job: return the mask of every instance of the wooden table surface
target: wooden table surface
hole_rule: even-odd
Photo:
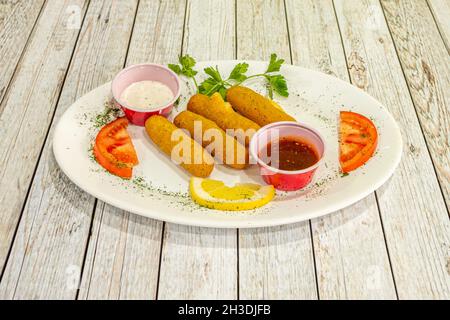
[[[283,1],[209,0],[117,0],[2,0],[0,8],[0,299],[52,298],[61,299],[197,299],[201,298],[220,299],[410,299],[415,298],[450,299],[450,0],[287,0]],[[173,63],[181,53],[188,53],[199,59],[267,59],[273,51],[291,63],[331,74],[365,90],[385,105],[400,125],[404,143],[402,161],[392,178],[378,190],[351,207],[318,219],[285,226],[255,229],[209,229],[164,223],[124,212],[86,194],[69,181],[56,165],[51,146],[55,126],[64,111],[79,97],[109,80],[126,65],[144,62]]]

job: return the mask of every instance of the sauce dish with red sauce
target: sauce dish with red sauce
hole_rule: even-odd
[[[274,186],[277,190],[288,191],[293,191],[301,189],[307,186],[311,181],[317,169],[321,164],[325,151],[325,145],[324,140],[319,132],[310,126],[296,122],[285,121],[272,123],[261,128],[252,138],[250,144],[250,154],[259,166],[261,175],[265,182]]]

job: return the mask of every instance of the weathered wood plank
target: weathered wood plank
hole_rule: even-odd
[[[428,0],[428,4],[431,10],[438,27],[440,31],[442,37],[446,45],[448,51],[450,52],[450,1],[446,0]]]
[[[25,47],[45,0],[38,0],[36,1],[7,1],[0,3],[0,103],[4,96],[22,52]],[[0,106],[0,114],[3,109]]]
[[[159,287],[158,299],[236,299],[237,295],[236,231],[227,229],[202,228],[190,227],[174,224],[166,224],[164,235]]]
[[[237,272],[236,229],[213,229],[182,226],[169,223],[165,225],[163,242],[158,299],[237,299]],[[189,53],[198,60],[219,59],[234,59],[235,47],[234,2],[225,0],[194,0],[188,2],[185,30],[183,53]]]
[[[0,287],[0,297],[5,298],[43,298],[74,299],[77,293],[82,265],[87,243],[94,205],[94,199],[76,187],[59,169],[54,158],[51,145],[55,125],[66,109],[79,97],[99,85],[109,80],[123,66],[137,2],[130,1],[116,2],[96,0],[90,4],[64,85],[51,129],[38,166],[10,256]],[[51,15],[44,12],[42,18],[51,21]],[[60,12],[65,12],[63,7]]]
[[[162,223],[132,214],[113,207],[99,201],[95,215],[93,230],[93,235],[90,240],[89,250],[87,255],[79,299],[154,299],[156,294],[161,237]]]
[[[323,218],[312,220],[314,249],[316,261],[319,292],[321,299],[396,299],[396,291],[385,242],[377,204],[374,195],[370,195],[352,206]]]
[[[0,3],[0,25],[3,26],[5,25],[5,21],[12,17],[12,13],[17,6],[19,1],[15,0],[7,0],[9,1],[4,1]]]
[[[94,219],[93,234],[90,240],[79,298],[84,299],[155,299],[157,288],[163,222],[142,217],[122,211],[99,201]],[[127,58],[126,65],[147,62],[157,62],[164,63],[177,59],[181,48],[185,7],[185,1],[168,1],[158,2],[151,0],[140,0]]]
[[[6,94],[0,108],[4,110],[0,115],[0,134],[2,138],[0,144],[0,209],[2,213],[0,217],[0,265],[4,266],[14,233],[17,225],[36,164],[47,132],[66,72],[79,30],[66,28],[67,15],[65,11],[70,1],[48,2],[43,11],[42,15],[37,24],[35,32],[18,67],[10,89]],[[82,15],[84,15],[85,6],[84,1],[70,2],[79,6]]]
[[[421,125],[440,183],[448,209],[450,206],[450,56],[435,25],[431,14],[425,0],[415,1],[382,1],[384,11],[403,69],[416,109]]]
[[[319,295],[321,299],[368,299],[372,298],[383,299],[395,299],[396,295],[376,200],[373,194],[350,207],[322,218],[311,220]],[[317,69],[347,81],[349,77],[344,53],[332,1],[303,1],[287,0],[286,4],[293,63],[309,68]]]
[[[241,299],[317,299],[315,274],[309,221],[296,224],[278,227],[255,229],[239,229],[239,290]],[[271,53],[275,52],[290,62],[290,52],[284,5],[282,1],[237,1],[237,35],[238,39],[237,56],[241,59],[254,59],[267,60]]]
[[[380,209],[395,280],[399,298],[450,298],[450,286],[448,264],[448,252],[450,229],[450,224],[445,204],[421,130],[401,67],[379,2],[374,0],[359,1],[349,1],[335,0],[335,7],[346,53],[352,81],[361,88],[367,91],[386,106],[400,125],[405,147],[401,164],[390,181],[377,191]]]

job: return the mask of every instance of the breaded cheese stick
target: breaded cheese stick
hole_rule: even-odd
[[[182,130],[177,127],[163,116],[156,115],[148,118],[145,124],[146,131],[151,139],[164,153],[170,157],[172,161],[178,164],[194,176],[201,177],[208,177],[214,169],[214,160],[211,156],[202,146],[192,139]]]
[[[249,88],[241,86],[235,86],[228,89],[226,98],[233,108],[241,114],[250,119],[259,125],[264,126],[272,122],[285,121],[296,121],[294,118],[275,106],[272,101],[268,99]]]
[[[239,142],[243,142],[245,137],[245,144],[247,147],[252,136],[260,127],[259,125],[234,111],[230,104],[225,102],[219,93],[215,93],[210,97],[201,94],[197,94],[191,97],[188,103],[187,109],[204,117],[214,122],[222,129],[228,133],[226,129],[232,129],[235,131],[235,135]]]
[[[177,127],[185,129],[189,131],[192,137],[221,162],[235,169],[244,169],[248,163],[248,152],[246,148],[233,137],[228,135],[214,122],[202,116],[190,111],[184,111],[175,116],[174,123]]]

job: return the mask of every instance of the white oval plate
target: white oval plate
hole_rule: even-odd
[[[277,192],[276,198],[264,207],[250,211],[226,212],[203,208],[193,203],[188,194],[188,174],[168,160],[147,137],[144,128],[130,125],[129,130],[141,163],[133,169],[133,181],[127,181],[107,173],[93,160],[90,145],[99,129],[94,126],[94,118],[104,110],[105,102],[110,99],[110,83],[105,84],[90,92],[75,102],[63,115],[56,128],[53,143],[54,154],[61,169],[76,185],[99,199],[124,210],[152,218],[181,224],[210,227],[239,228],[271,226],[297,222],[321,216],[336,211],[352,204],[365,197],[382,185],[393,173],[401,158],[402,142],[400,131],[394,119],[380,103],[360,89],[329,75],[295,66],[283,66],[282,71],[287,80],[290,97],[275,99],[286,111],[297,119],[318,129],[325,138],[327,146],[324,162],[318,170],[312,183],[303,190],[289,193]],[[339,173],[338,154],[338,123],[340,110],[348,110],[360,113],[373,120],[379,132],[378,148],[373,157],[362,167],[344,177]],[[229,184],[241,181],[263,183],[255,166],[240,172],[217,164],[210,178],[222,180]],[[207,66],[218,66],[222,74],[228,74],[238,61],[210,61],[196,64],[197,71]],[[192,92],[192,85],[183,79],[182,99],[178,108],[172,112],[171,118],[185,108],[188,99]],[[255,61],[247,61],[250,65],[249,74],[264,71],[268,63]],[[265,95],[264,83],[259,79],[246,84]]]

